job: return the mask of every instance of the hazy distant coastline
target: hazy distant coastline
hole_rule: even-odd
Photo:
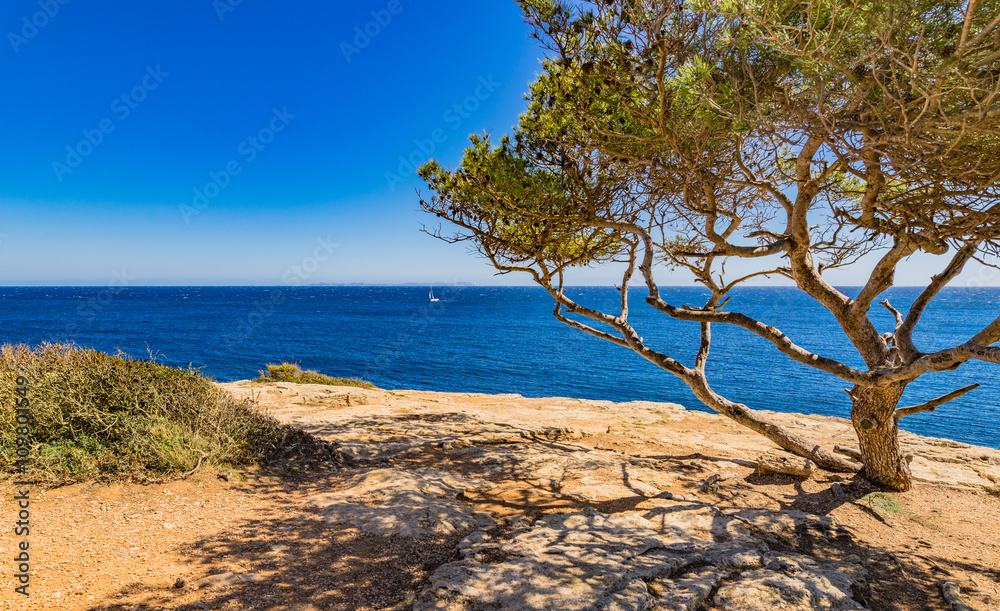
[[[308,287],[392,287],[399,286],[403,287],[408,286],[456,286],[471,287],[476,285],[470,282],[444,282],[428,283],[408,282],[406,283],[394,283],[390,284],[382,283],[316,283],[304,285]]]

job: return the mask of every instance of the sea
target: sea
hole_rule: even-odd
[[[0,343],[72,342],[80,346],[199,370],[218,382],[255,378],[268,363],[292,362],[332,376],[362,378],[384,388],[486,393],[515,393],[528,397],[568,397],[625,402],[634,400],[679,403],[691,409],[707,411],[680,380],[630,351],[561,324],[554,318],[552,298],[537,287],[435,286],[433,303],[427,286],[269,287],[0,287]],[[711,387],[728,398],[758,409],[849,417],[850,405],[843,380],[789,360],[767,342],[739,328],[715,324],[708,368]],[[1000,448],[1000,366],[968,361],[955,371],[927,374],[909,385],[900,406],[920,403],[976,382],[983,386],[933,412],[904,418],[902,428],[919,434]],[[725,309],[744,313],[783,330],[793,341],[817,353],[863,369],[862,360],[829,313],[794,287],[741,287]],[[927,309],[913,336],[919,349],[928,352],[966,341],[1000,313],[1000,288],[946,288]],[[643,291],[632,289],[630,319],[649,346],[691,365],[699,344],[698,324],[670,319],[645,304]],[[566,292],[582,304],[612,312],[620,298],[613,287],[576,287]],[[663,287],[664,299],[675,305],[701,305],[706,292],[687,287]],[[897,286],[884,295],[904,313],[920,289]],[[871,314],[880,331],[891,331],[894,320],[884,308],[875,305]]]

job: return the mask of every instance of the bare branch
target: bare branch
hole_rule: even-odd
[[[704,376],[711,345],[711,323],[705,322],[701,324],[701,340],[698,352],[696,356],[696,360],[695,369],[700,375]]]
[[[954,391],[930,401],[917,405],[895,409],[894,416],[897,421],[904,417],[925,412],[932,412],[938,407],[946,403],[959,398],[972,390],[977,388],[981,385],[976,383]]]
[[[911,338],[916,325],[927,306],[940,291],[945,286],[953,279],[960,274],[966,264],[975,254],[979,246],[979,241],[965,245],[959,249],[944,270],[940,273],[932,277],[931,281],[912,304],[902,324],[897,330],[896,337],[897,344],[904,359],[909,363],[920,356]]]
[[[866,283],[850,306],[849,316],[858,317],[865,316],[869,310],[872,302],[875,298],[893,285],[896,267],[901,260],[916,251],[916,245],[897,239],[894,245],[879,261],[875,266]]]
[[[969,341],[969,343],[984,345],[991,345],[999,341],[1000,341],[1000,317],[998,317]]]
[[[844,455],[852,458],[860,462],[862,458],[861,452],[857,449],[843,446],[835,445],[833,451]]]
[[[902,314],[898,310],[892,306],[887,299],[879,303],[884,307],[893,315],[896,321],[896,333],[904,322]]]
[[[869,383],[882,386],[898,382],[906,382],[911,381],[924,374],[930,372],[953,370],[963,363],[975,359],[1000,365],[1000,347],[993,347],[967,343],[956,347],[924,355],[911,363],[900,367],[890,368],[881,368],[873,371]]]
[[[650,295],[646,301],[652,306],[676,319],[700,322],[717,322],[739,326],[769,341],[784,354],[801,363],[837,376],[851,383],[864,385],[870,383],[871,377],[867,374],[856,370],[838,361],[812,353],[791,341],[785,334],[778,329],[740,313],[730,312],[719,312],[704,310],[691,310],[670,305],[659,297]]]
[[[803,438],[766,416],[752,410],[745,405],[731,401],[718,395],[710,388],[703,374],[698,374],[688,383],[695,395],[708,407],[731,418],[737,422],[772,440],[781,447],[794,453],[811,459],[822,468],[834,471],[854,473],[858,471],[861,466]]]

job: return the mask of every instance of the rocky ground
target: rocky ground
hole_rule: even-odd
[[[0,609],[206,609],[483,611],[488,610],[889,610],[948,609],[941,586],[976,611],[1000,608],[1000,452],[903,433],[902,441],[920,485],[907,494],[882,494],[849,477],[817,471],[809,478],[757,473],[757,458],[775,446],[721,417],[666,404],[404,391],[372,391],[308,385],[231,383],[229,391],[254,398],[272,413],[336,444],[339,465],[315,465],[290,478],[269,472],[215,473],[203,468],[185,480],[152,485],[74,486],[37,493],[34,508],[32,597],[15,599],[10,576],[0,595]],[[776,414],[785,424],[831,447],[855,445],[848,422],[832,418]],[[0,557],[13,557],[15,541],[4,527]]]

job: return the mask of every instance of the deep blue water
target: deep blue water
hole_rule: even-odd
[[[495,393],[512,392],[528,396],[564,396],[618,401],[641,400],[678,402],[694,409],[704,409],[682,383],[630,351],[564,326],[553,318],[551,297],[535,287],[446,287],[435,289],[441,301],[430,304],[425,287],[164,287],[137,288],[0,288],[0,343],[70,342],[108,352],[122,351],[138,358],[152,355],[163,364],[198,367],[220,382],[254,377],[266,363],[288,361],[332,375],[364,378],[382,387]],[[848,417],[849,407],[844,381],[788,360],[767,342],[740,329],[714,325],[710,381],[719,393],[755,408]],[[910,385],[902,402],[916,404],[973,382],[982,382],[980,388],[932,413],[905,418],[902,427],[914,432],[1000,448],[999,367],[971,361],[955,371],[927,375]],[[863,368],[862,362],[827,312],[794,288],[745,287],[735,294],[727,309],[741,311],[781,328],[792,340],[816,352]],[[1000,288],[957,288],[944,291],[926,312],[914,336],[920,350],[929,351],[963,342],[998,315]],[[649,345],[691,364],[699,342],[697,324],[674,321],[643,304],[641,291],[635,290],[630,317]],[[580,302],[612,310],[619,299],[614,289],[594,287],[569,291]],[[704,299],[699,288],[664,288],[664,294],[672,303],[699,305]],[[903,287],[886,294],[898,309],[907,307],[919,290]],[[883,332],[891,329],[892,319],[878,306],[872,315]]]

